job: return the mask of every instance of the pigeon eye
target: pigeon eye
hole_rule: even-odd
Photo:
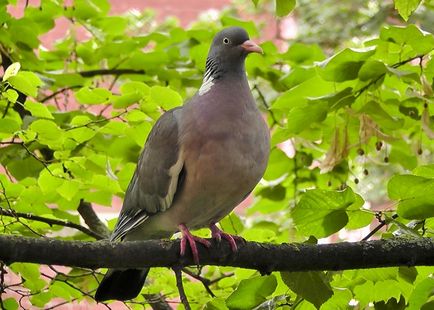
[[[225,37],[223,40],[224,45],[225,44],[229,44],[230,42],[230,40],[229,39]]]

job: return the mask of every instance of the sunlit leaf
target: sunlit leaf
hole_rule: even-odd
[[[251,279],[242,280],[237,288],[227,299],[226,304],[229,309],[251,309],[259,304],[265,300],[269,295],[273,293],[277,285],[276,279],[274,275],[270,275],[268,276],[262,276],[250,278]]]

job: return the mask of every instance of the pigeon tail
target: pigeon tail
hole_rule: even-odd
[[[145,269],[131,269],[121,270],[111,269],[107,272],[99,286],[96,292],[95,296],[95,300],[98,302],[104,301],[112,299],[119,300],[123,301],[135,298],[140,292],[143,286],[149,271],[149,267]]]

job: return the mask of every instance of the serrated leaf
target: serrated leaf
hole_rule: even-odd
[[[317,309],[330,298],[332,297],[333,291],[328,280],[324,272],[317,272],[281,272],[282,279],[284,282],[293,292],[315,305]]]
[[[350,187],[342,191],[330,191],[318,189],[310,190],[303,194],[299,202],[292,211],[292,217],[298,231],[306,236],[314,235],[317,238],[323,238],[338,231],[346,225],[348,221],[347,208],[352,210],[360,208],[363,204],[363,199],[352,191]]]
[[[226,306],[230,309],[251,309],[256,306],[265,301],[267,297],[273,293],[277,285],[277,281],[274,275],[270,275],[268,276],[261,276],[248,279],[242,280],[236,290],[227,298],[226,302]]]
[[[388,187],[388,193],[390,198],[399,201],[398,210],[398,214],[404,218],[411,219],[424,219],[430,217],[434,217],[434,179],[410,175],[396,175],[389,180]]]

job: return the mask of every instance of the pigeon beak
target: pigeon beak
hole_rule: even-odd
[[[246,40],[245,42],[241,44],[241,47],[248,53],[254,52],[257,53],[263,54],[263,51],[261,47],[256,44],[256,43],[251,40]]]

